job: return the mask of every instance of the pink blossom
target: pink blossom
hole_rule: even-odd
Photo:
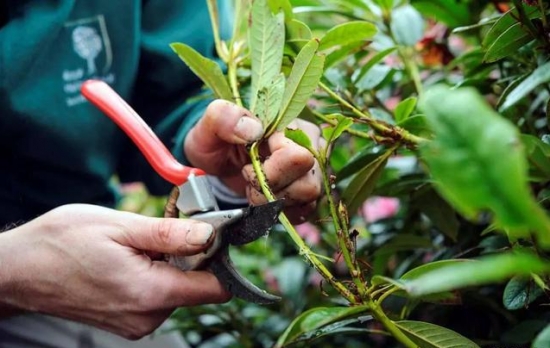
[[[394,216],[398,213],[400,205],[399,203],[399,199],[391,197],[371,197],[363,204],[362,209],[363,217],[367,223],[371,223],[382,219],[389,218]]]
[[[301,237],[305,239],[306,243],[310,245],[318,245],[320,241],[321,237],[319,229],[314,225],[311,223],[308,222],[295,226],[295,228],[297,232]]]

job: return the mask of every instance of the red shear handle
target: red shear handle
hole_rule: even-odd
[[[88,80],[82,84],[81,91],[84,96],[117,124],[135,143],[158,174],[168,181],[175,185],[181,185],[187,181],[188,176],[192,174],[199,175],[206,174],[201,170],[196,168],[184,166],[178,162],[154,133],[151,129],[135,111],[105,82],[97,80]]]

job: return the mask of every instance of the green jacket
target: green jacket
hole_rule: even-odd
[[[137,149],[113,122],[84,100],[79,91],[80,84],[88,78],[104,79],[134,107],[179,159],[183,160],[182,145],[185,135],[204,110],[208,100],[191,97],[200,92],[201,83],[169,47],[172,42],[185,42],[207,56],[213,56],[214,48],[206,1],[130,0],[44,0],[38,1],[8,0],[0,3],[0,229],[6,224],[26,221],[59,205],[76,202],[113,206],[116,197],[112,182],[113,175],[117,174],[122,182],[143,181],[154,194],[166,193],[170,186],[154,173]],[[228,13],[229,0],[220,0],[221,13]],[[221,28],[225,32],[229,31],[229,23],[224,21]]]

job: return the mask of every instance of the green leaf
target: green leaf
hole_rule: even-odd
[[[368,329],[364,329],[355,327],[344,327],[351,324],[363,324],[367,321],[372,320],[372,316],[368,315],[364,316],[360,316],[356,318],[339,321],[335,323],[327,325],[321,328],[307,332],[297,338],[294,342],[299,342],[308,341],[309,345],[313,341],[318,339],[324,336],[335,335],[340,335],[361,334],[363,335],[372,333],[372,331]]]
[[[366,306],[358,306],[356,307],[322,307],[314,308],[304,312],[297,317],[293,321],[277,341],[274,348],[281,348],[286,346],[293,342],[301,335],[310,331],[318,329],[330,324],[351,316],[366,312],[369,308]]]
[[[378,86],[391,75],[396,71],[391,67],[386,65],[378,64],[373,67],[360,79],[356,81],[356,87],[361,91],[368,91],[374,89]]]
[[[313,39],[305,45],[297,56],[290,75],[287,80],[283,97],[282,107],[276,121],[273,125],[277,130],[282,130],[299,115],[317,86],[323,73],[324,56],[316,54],[319,44],[317,40]],[[271,134],[272,130],[268,130],[267,135]]]
[[[392,155],[393,149],[390,149],[385,152],[358,172],[346,188],[342,194],[342,199],[350,212],[354,212],[359,208],[372,192],[384,168],[388,158]]]
[[[304,23],[295,19],[293,19],[287,23],[286,26],[288,41],[305,40],[309,41],[312,37],[312,33],[309,27]]]
[[[397,43],[406,46],[414,46],[424,35],[424,20],[418,11],[412,5],[404,5],[393,10],[392,14],[391,29]]]
[[[396,47],[393,47],[386,49],[377,53],[371,58],[369,60],[359,71],[357,75],[358,76],[352,76],[352,79],[354,83],[356,83],[362,79],[365,74],[369,72],[371,68],[372,68],[380,62],[387,56],[392,53],[397,49]]]
[[[413,206],[417,208],[428,217],[435,226],[448,237],[456,243],[457,240],[459,225],[455,210],[444,200],[441,198],[433,188],[427,186],[427,189],[423,189],[413,192]]]
[[[321,40],[319,46],[319,51],[330,49],[336,46],[340,46],[349,44],[360,41],[364,41],[373,37],[377,32],[377,28],[373,23],[362,21],[353,21],[341,24],[340,24],[327,31],[327,32]]]
[[[518,131],[511,123],[496,113],[474,89],[464,88],[453,90],[440,86],[436,86],[425,93],[420,103],[437,137],[421,148],[421,152],[429,167],[437,189],[457,210],[470,219],[476,218],[480,213],[488,210],[494,214],[495,222],[508,230],[510,240],[530,236],[531,230],[536,233],[540,244],[550,246],[550,221],[531,195],[527,182],[527,164]]]
[[[544,329],[547,324],[547,320],[540,320],[532,319],[523,321],[518,324],[509,331],[501,335],[501,340],[506,346],[511,345],[523,346],[533,341],[536,337],[538,332]]]
[[[347,58],[352,57],[355,53],[360,52],[365,50],[367,43],[363,42],[355,42],[350,44],[343,46],[332,51],[326,56],[326,61],[324,67],[325,71],[337,63]]]
[[[284,14],[285,20],[288,22],[292,20],[293,20],[292,3],[288,0],[268,0],[268,4],[270,8],[273,13],[279,13],[281,10]]]
[[[329,146],[336,140],[340,137],[343,132],[353,125],[353,118],[346,117],[340,114],[332,114],[327,116],[327,118],[338,121],[337,122],[336,126],[330,126],[323,128],[322,134],[325,140],[327,140],[327,145]]]
[[[316,150],[313,147],[310,139],[306,133],[303,130],[299,129],[294,129],[286,128],[284,132],[285,132],[285,137],[293,141],[299,145],[309,150],[310,152],[315,153]]]
[[[401,122],[408,118],[411,115],[415,108],[417,103],[417,98],[415,97],[410,97],[406,99],[401,101],[397,106],[394,112],[394,114],[396,122]]]
[[[548,325],[538,334],[531,347],[532,348],[545,348],[550,347],[550,325]]]
[[[519,49],[533,40],[532,36],[527,32],[521,23],[516,23],[506,29],[503,33],[490,43],[484,58],[484,62],[494,62],[506,57],[516,54]]]
[[[481,257],[471,262],[465,262],[449,264],[427,272],[413,280],[405,282],[405,287],[411,296],[420,296],[472,286],[479,286],[503,281],[511,278],[515,276],[527,276],[533,273],[541,274],[550,272],[550,264],[547,262],[531,254],[523,252],[510,252],[500,254]]]
[[[426,138],[433,138],[433,132],[429,125],[427,120],[425,116],[418,114],[420,115],[415,115],[404,120],[398,123],[397,126],[401,127],[413,134]]]
[[[277,80],[281,70],[285,38],[284,21],[284,14],[281,12],[274,16],[269,8],[266,0],[254,0],[252,6],[249,33],[249,39],[252,75],[251,80],[251,94],[250,109],[254,114],[259,91]]]
[[[390,10],[392,9],[394,4],[394,0],[374,0],[374,2],[382,8],[386,10]]]
[[[398,328],[415,343],[421,348],[479,348],[479,346],[465,337],[449,329],[425,322],[405,320],[395,322]]]
[[[266,86],[262,87],[257,93],[256,103],[254,113],[262,122],[265,130],[277,117],[281,104],[283,96],[285,84],[285,79],[284,74],[280,73],[276,79]]]
[[[277,280],[278,287],[282,295],[290,299],[295,299],[303,295],[303,291],[307,281],[306,273],[307,269],[307,266],[300,257],[289,257],[282,260],[277,266],[272,269],[274,275]]]
[[[191,70],[196,75],[202,80],[204,84],[212,90],[217,98],[233,101],[233,97],[228,83],[219,65],[214,61],[203,56],[198,52],[189,46],[181,43],[171,43],[171,47]]]
[[[533,283],[529,277],[513,277],[508,283],[505,288],[503,295],[503,305],[509,310],[515,310],[525,308],[539,297],[544,294],[544,291],[539,287]]]
[[[472,22],[469,6],[466,2],[458,2],[455,0],[410,0],[411,4],[420,12],[426,16],[434,18],[438,21],[445,23],[452,28],[473,23]]]
[[[498,18],[484,36],[482,44],[483,47],[488,48],[511,27],[518,24],[518,13],[515,7]],[[538,12],[538,10],[534,7],[524,5],[523,7],[526,14],[529,18],[535,18]]]
[[[424,264],[417,267],[408,271],[400,277],[400,280],[408,281],[416,279],[430,272],[443,268],[448,267],[452,265],[459,264],[466,262],[476,262],[470,259],[452,259],[448,260],[444,260],[436,261]]]
[[[529,176],[531,181],[540,182],[547,182],[550,178],[550,146],[534,136],[526,134],[522,134],[521,139],[526,151],[529,164]]]
[[[502,104],[500,110],[505,110],[512,106],[522,99],[534,90],[539,86],[546,83],[550,82],[550,62],[546,62],[546,63],[536,69],[516,87],[509,93]]]

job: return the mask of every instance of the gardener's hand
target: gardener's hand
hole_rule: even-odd
[[[247,110],[226,101],[217,100],[210,104],[204,116],[189,133],[184,144],[184,151],[191,164],[219,177],[234,191],[244,196],[253,204],[262,203],[266,200],[262,193],[246,152],[245,145],[260,139],[264,132],[261,122]],[[309,151],[284,137],[284,133],[276,132],[268,140],[262,149],[263,167],[268,183],[277,197],[285,197],[286,212],[291,220],[296,223],[301,221],[315,208],[316,202],[321,194],[321,174],[314,158]],[[314,147],[318,147],[321,142],[320,129],[313,124],[302,120],[297,120],[291,126],[302,130],[308,134]]]
[[[15,308],[43,313],[87,323],[131,339],[137,339],[153,331],[169,316],[176,307],[228,301],[230,296],[222,287],[215,276],[205,271],[183,272],[165,262],[152,261],[144,251],[184,255],[195,255],[208,247],[213,237],[212,225],[185,219],[159,219],[88,205],[68,205],[56,209],[28,223],[0,235],[0,308]]]

